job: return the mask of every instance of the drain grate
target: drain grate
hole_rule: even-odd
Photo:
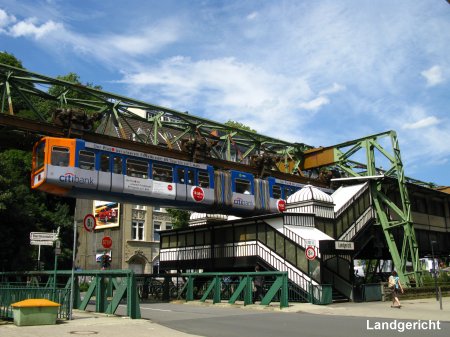
[[[93,335],[98,334],[98,331],[70,331],[70,334],[81,335]]]

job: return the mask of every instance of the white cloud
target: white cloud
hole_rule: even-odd
[[[40,39],[45,36],[52,32],[60,30],[63,28],[62,24],[51,21],[48,21],[41,25],[36,25],[34,20],[36,19],[32,18],[25,21],[18,22],[9,28],[8,32],[10,36],[17,37],[26,37],[30,36],[36,39]]]
[[[421,72],[421,75],[426,79],[428,87],[429,86],[434,86],[444,82],[444,78],[442,68],[439,66],[435,65],[435,66]]]
[[[10,24],[15,22],[16,20],[16,18],[12,15],[8,15],[4,10],[0,9],[0,30],[1,32],[3,27],[7,27]]]
[[[131,95],[140,97],[145,100],[154,101],[155,97],[160,97],[160,105],[167,105],[178,110],[185,111],[187,107],[201,107],[203,116],[223,122],[229,119],[237,120],[255,128],[261,133],[286,138],[288,130],[296,128],[305,123],[312,115],[306,112],[302,115],[298,115],[299,107],[310,110],[315,110],[327,102],[327,98],[321,97],[311,100],[313,94],[306,81],[301,78],[291,78],[280,75],[275,75],[251,64],[239,62],[233,58],[227,58],[193,61],[189,58],[175,57],[162,62],[158,67],[153,67],[139,73],[125,74],[122,82],[130,85]],[[198,116],[200,111],[194,112]]]
[[[424,118],[412,123],[408,123],[404,124],[403,128],[406,129],[419,129],[428,127],[439,124],[439,119],[434,116],[432,116]]]
[[[254,12],[250,13],[248,16],[247,14],[247,19],[249,20],[253,20],[258,17],[258,12]]]
[[[327,97],[323,96],[320,96],[310,101],[302,103],[299,105],[302,109],[314,111],[318,110],[322,106],[330,103],[330,101]]]
[[[332,83],[334,84],[330,87],[322,90],[317,94],[320,95],[325,95],[337,93],[345,90],[346,88],[346,87],[337,83]]]

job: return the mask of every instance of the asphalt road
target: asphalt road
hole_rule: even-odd
[[[219,307],[211,305],[160,303],[155,304],[141,304],[141,317],[173,329],[198,336],[217,337],[241,336],[248,337],[288,337],[292,336],[319,337],[329,336],[338,337],[383,336],[407,335],[409,337],[440,336],[449,337],[450,323],[442,323],[441,330],[430,331],[417,329],[400,332],[401,325],[395,330],[379,330],[375,329],[377,322],[392,322],[393,320],[378,318],[329,315],[320,315],[301,312],[281,312],[229,307]],[[407,322],[399,320],[397,322]]]

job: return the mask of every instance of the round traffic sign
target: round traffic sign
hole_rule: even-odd
[[[312,246],[308,246],[305,251],[306,258],[309,260],[314,260],[316,257],[317,256],[315,248]]]
[[[87,214],[84,218],[83,222],[85,230],[89,232],[91,232],[95,229],[96,225],[96,220],[93,214]]]
[[[102,246],[107,249],[112,247],[112,241],[111,237],[107,236],[105,236],[104,238],[103,236],[102,242]]]

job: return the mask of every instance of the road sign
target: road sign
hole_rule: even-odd
[[[30,241],[53,241],[57,240],[58,237],[58,233],[57,232],[53,233],[45,232],[30,232]]]
[[[91,232],[95,229],[96,225],[96,220],[94,216],[95,215],[89,214],[88,213],[85,217],[83,222],[85,230],[89,232]]]
[[[312,246],[308,246],[305,251],[306,258],[309,260],[314,260],[316,258],[317,254],[315,249],[316,248]]]
[[[50,241],[36,240],[30,240],[30,244],[33,245],[40,245],[49,246],[53,246],[54,241]]]
[[[103,236],[102,242],[102,246],[106,249],[111,248],[112,245],[112,241],[111,237],[107,236],[105,236],[104,238]]]

